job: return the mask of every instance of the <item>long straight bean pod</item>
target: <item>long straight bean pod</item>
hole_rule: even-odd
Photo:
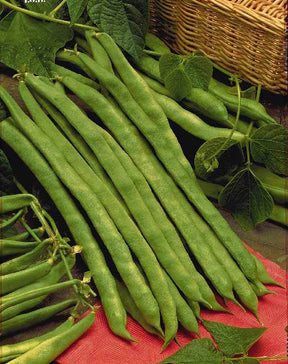
[[[91,70],[95,75],[107,88],[113,95],[124,110],[131,119],[153,146],[156,153],[159,158],[173,177],[175,181],[183,190],[189,199],[206,220],[207,220],[222,242],[237,262],[245,274],[251,281],[257,280],[255,263],[251,255],[242,242],[216,208],[206,197],[197,183],[195,175],[188,161],[185,162],[185,157],[179,144],[177,148],[177,156],[174,155],[176,144],[171,148],[169,142],[159,130],[156,124],[152,122],[135,101],[125,86],[120,80],[116,80],[115,76],[108,74],[99,66],[97,70],[94,66]],[[89,68],[93,61],[88,56],[82,55],[78,56]]]
[[[69,299],[64,301],[28,312],[29,313],[23,313],[1,323],[1,334],[4,336],[11,335],[11,334],[21,330],[21,331],[45,321],[60,313],[76,304],[77,300],[75,299]]]
[[[72,327],[74,320],[71,316],[68,319],[54,329],[40,336],[37,336],[33,338],[13,344],[7,344],[1,346],[1,355],[0,362],[1,363],[5,361],[1,361],[2,358],[6,358],[10,357],[10,361],[11,360],[23,354],[27,351],[32,349],[38,345],[42,342],[63,332]]]
[[[187,330],[197,334],[199,337],[199,329],[196,317],[195,316],[192,309],[189,306],[185,300],[181,295],[174,284],[170,278],[166,273],[165,275],[172,295],[173,295],[176,305],[178,319],[181,325]]]
[[[66,268],[63,262],[61,261],[57,264],[55,264],[47,275],[30,284],[20,288],[2,297],[1,302],[0,311],[1,309],[1,321],[7,320],[17,315],[22,312],[32,308],[44,300],[47,295],[57,290],[62,289],[67,286],[71,286],[71,281],[62,282],[58,284],[57,283],[66,273]],[[75,263],[75,257],[71,256],[67,256],[68,266],[71,268]],[[77,280],[73,280],[72,283],[78,282]]]
[[[63,95],[57,94],[57,98],[56,96],[46,91],[47,85],[42,85],[41,81],[31,75],[27,75],[26,79],[26,83],[37,92],[42,94],[48,98],[51,102],[55,104],[62,113],[66,113],[67,118],[82,135],[93,150],[111,178],[130,210],[132,215],[136,218],[139,225],[147,240],[154,243],[153,249],[157,249],[163,253],[165,251],[164,246],[166,247],[167,243],[163,234],[157,225],[141,196],[123,167],[115,155],[111,151],[111,147],[108,145],[103,136],[104,130],[100,128],[87,118],[83,114],[73,102]],[[185,275],[185,287],[182,283],[182,289],[184,289],[186,295],[192,297],[194,293],[189,285],[189,275],[176,257],[172,253],[169,248],[169,259],[173,257],[174,265],[176,262],[181,269],[182,276],[181,280],[184,282]],[[106,113],[108,108],[100,110]],[[108,103],[109,109],[112,106]],[[67,107],[63,107],[66,103]]]
[[[35,148],[11,123],[11,121],[1,121],[2,132],[1,137],[20,157],[33,173],[48,193],[65,220],[77,245],[83,246],[82,255],[93,275],[93,279],[98,290],[109,325],[112,330],[115,334],[130,340],[131,336],[126,329],[126,314],[117,290],[114,278],[107,266],[104,256],[87,223],[69,194],[59,180],[48,164]]]
[[[30,251],[36,247],[39,243],[34,241],[32,242],[24,242],[16,240],[17,241],[6,239],[1,239],[0,242],[0,256],[8,256],[13,255],[26,253],[26,252]]]
[[[95,320],[95,313],[91,313],[79,321],[66,331],[46,340],[27,352],[15,359],[10,362],[12,364],[49,364],[55,359],[66,349],[75,341],[81,336],[91,327]]]
[[[32,250],[22,255],[12,259],[6,261],[0,264],[0,271],[1,275],[4,275],[20,271],[27,268],[31,265],[35,263],[37,259],[42,256],[44,252],[47,252],[47,249],[51,243],[51,239],[45,239],[40,243]]]
[[[27,194],[17,194],[13,195],[9,195],[1,196],[0,199],[0,214],[4,214],[8,212],[21,209],[28,206],[33,202],[35,201],[35,197],[33,195]]]
[[[197,227],[192,225],[190,220],[186,218],[184,236],[194,247],[194,253],[204,266],[203,268],[207,274],[208,273],[209,277],[215,284],[218,290],[228,298],[233,299],[232,288],[231,282],[228,278],[221,266],[217,261],[208,248],[204,243],[198,245],[197,248],[194,241],[195,231],[197,231]],[[91,107],[95,101],[96,96],[98,105],[101,100],[98,93],[95,93],[90,87],[90,92],[88,93],[89,89],[83,85],[80,89],[80,84],[73,80],[73,90],[78,96],[83,97],[80,90],[85,88],[85,100]],[[103,107],[97,109],[101,113],[103,120],[106,124],[111,119],[111,112],[113,116],[113,124],[115,125],[119,118],[111,106],[109,108],[109,119],[103,116],[103,112],[107,109],[107,104],[103,105]],[[135,142],[135,131],[134,134],[134,142],[132,139],[130,134],[129,137],[129,142],[125,139],[126,144],[124,148],[130,148],[128,153],[130,154],[130,150],[139,155],[139,147],[141,150],[141,144]],[[178,221],[178,217],[181,212],[177,212],[177,207],[175,210],[175,203],[177,204],[175,199],[170,200],[174,205],[170,212],[172,212]],[[118,126],[112,132],[117,134],[117,138],[120,139],[117,133],[125,133],[126,136],[128,131]],[[150,168],[150,161],[146,160],[145,167],[144,169],[142,164],[142,173],[148,174],[146,173]],[[68,77],[64,77],[62,80],[68,88],[72,88],[71,84]],[[154,183],[157,175],[153,174]],[[210,258],[212,264],[206,263]],[[185,215],[180,218],[185,220]],[[86,97],[91,94],[91,98]],[[120,119],[118,125],[120,125],[121,121]],[[219,270],[223,273],[219,274]],[[123,135],[120,140],[123,140]],[[169,189],[168,187],[169,194],[171,194]],[[77,87],[74,87],[76,83]],[[181,209],[181,205],[178,209]],[[190,296],[185,293],[188,297]],[[215,272],[218,272],[216,275]]]
[[[65,159],[60,151],[32,120],[24,113],[7,92],[0,89],[0,95],[17,123],[26,135],[32,140],[35,145],[45,156],[58,176],[80,203],[88,215],[92,223],[101,237],[109,252],[118,270],[139,308],[143,313],[148,321],[157,328],[160,327],[160,315],[158,305],[143,277],[134,262],[130,251],[109,215],[97,197],[90,188],[73,169]],[[98,149],[106,153],[105,159],[115,167],[112,155],[101,139],[101,135],[96,135],[95,142]],[[63,94],[54,91],[59,101],[61,99],[57,96]],[[126,190],[126,183],[121,187]],[[90,129],[85,125],[87,133]],[[86,119],[84,114],[80,112],[81,115]],[[80,123],[79,117],[76,123]],[[68,102],[66,107],[69,107]]]
[[[104,97],[90,88],[82,86],[74,80],[65,77],[61,80],[65,85],[71,89],[79,96],[84,99],[92,108],[97,99],[97,104],[102,106],[94,109],[98,113],[101,118],[106,124],[113,120],[114,126],[117,122],[117,131],[124,134],[125,130],[119,128],[121,121],[122,120],[118,120],[119,116],[112,106],[113,105],[109,105]],[[220,288],[221,284],[227,285],[226,295],[231,297],[233,296],[228,294],[231,293],[230,281],[225,282],[225,273],[224,276],[212,274],[211,271],[215,267],[212,265],[205,264],[207,268],[209,265],[208,271],[210,271],[209,276],[215,281],[221,281],[220,286],[217,285],[223,295],[225,291]],[[202,259],[202,263],[205,261],[201,258],[205,255],[207,260],[209,256],[209,250],[205,248],[205,247],[202,243],[195,252],[197,258]],[[179,280],[177,283],[181,290],[189,297],[193,299],[190,293],[187,294],[187,282],[183,281],[186,287],[183,287],[183,283],[179,286]],[[170,252],[171,259],[170,260],[170,267],[176,269],[175,263],[177,260],[174,256],[173,260]],[[141,229],[145,236],[147,229],[146,223],[145,225],[140,225]],[[192,243],[191,237],[195,235],[191,231],[189,235]],[[165,253],[167,258],[167,252],[171,251],[169,248],[167,251],[167,243]],[[190,222],[185,225],[191,230]],[[213,258],[210,253],[210,258],[215,261],[214,256]],[[221,266],[219,264],[218,268],[221,270]],[[135,146],[135,139],[132,145]],[[113,115],[113,119],[111,119],[111,115]],[[139,149],[140,145],[136,148]],[[147,237],[148,241],[151,240]],[[128,171],[132,171],[129,168]],[[164,263],[168,263],[168,259],[167,261]],[[136,218],[138,217],[133,214]],[[148,229],[148,234],[150,231]],[[199,250],[201,252],[198,254]],[[167,266],[164,267],[167,269]],[[127,204],[129,203],[127,200]]]
[[[48,259],[48,260],[20,271],[21,272],[15,272],[7,274],[1,276],[1,281],[0,294],[3,295],[7,293],[11,292],[25,285],[27,285],[40,278],[47,274],[50,270],[53,264],[53,259]]]
[[[47,117],[33,98],[29,92],[22,84],[20,93],[27,107],[35,121],[44,132],[51,137],[54,142],[63,153],[68,162],[72,165],[77,173],[85,180],[92,190],[99,198],[121,233],[129,246],[140,262],[143,269],[149,281],[153,293],[159,305],[165,327],[168,333],[168,340],[174,337],[177,331],[176,309],[160,266],[152,250],[143,237],[141,233],[122,205],[99,178],[94,173],[70,143],[65,138]]]

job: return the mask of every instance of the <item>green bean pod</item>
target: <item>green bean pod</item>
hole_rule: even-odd
[[[84,260],[93,274],[93,279],[98,290],[110,328],[117,335],[130,340],[131,336],[126,329],[126,313],[119,296],[113,276],[108,268],[102,252],[87,223],[75,204],[70,195],[64,188],[62,184],[53,172],[50,167],[33,145],[11,124],[11,121],[2,121],[1,124],[2,131],[1,138],[17,153],[30,169],[47,191],[64,218],[77,244],[83,247],[82,254]]]
[[[232,298],[233,298],[232,292],[231,289],[231,284],[230,280],[225,280],[228,278],[227,277],[223,271],[223,275],[219,274],[215,275],[215,274],[212,270],[216,269],[215,264],[207,264],[207,261],[204,262],[204,257],[205,255],[207,260],[209,256],[211,260],[215,263],[215,258],[211,256],[211,252],[207,249],[203,243],[198,245],[197,249],[194,241],[195,231],[191,226],[191,221],[187,220],[185,224],[185,238],[190,240],[192,245],[193,244],[194,244],[195,252],[196,255],[197,253],[197,258],[201,259],[202,263],[204,263],[206,268],[212,272],[208,275],[212,278],[211,279],[215,281],[219,280],[218,284],[221,280],[220,286],[216,284],[221,291],[223,295],[225,290],[225,294]],[[111,82],[115,82],[115,83],[119,85],[118,81],[116,82],[116,81],[113,75],[109,75]],[[94,64],[93,60],[89,60],[89,63],[87,57],[82,56],[84,57],[81,58],[86,60],[85,61],[90,64]],[[79,95],[80,86],[78,83],[77,90],[74,87],[73,90]],[[62,79],[63,83],[65,79],[65,85],[68,86],[67,77],[66,77]],[[86,97],[85,99],[87,103],[88,101],[90,106],[92,105],[92,97],[89,102]],[[179,215],[179,213],[177,214],[177,209],[173,209],[173,213],[178,215]],[[105,74],[105,70],[101,69],[101,74]],[[135,144],[135,140],[131,146],[128,142],[128,146],[130,147]],[[117,119],[115,114],[114,118],[115,123]],[[216,265],[218,270],[219,268],[221,271],[221,267]],[[149,168],[149,166],[145,165],[145,169]],[[108,83],[107,82],[107,87],[110,87]],[[126,94],[125,92],[125,96],[128,96],[127,92]],[[103,106],[101,109],[102,113],[103,111]],[[155,174],[153,177],[154,181],[155,179]],[[225,289],[221,289],[225,287],[223,286],[227,287]],[[93,89],[93,94],[96,94],[95,93]],[[139,117],[139,114],[137,114],[137,117]],[[131,156],[131,154],[129,149],[129,153]],[[111,113],[108,114],[111,116]],[[139,147],[136,149],[139,150]],[[107,73],[106,71],[106,75],[108,75]],[[132,142],[130,139],[130,143]],[[133,150],[134,154],[135,150]],[[193,239],[192,241],[192,237],[193,235]],[[223,285],[221,288],[219,287]],[[68,87],[71,87],[71,83],[70,86]],[[95,68],[92,69],[95,70]],[[91,91],[92,93],[92,88]],[[125,147],[126,149],[126,144]],[[142,171],[144,174],[143,170]]]
[[[8,260],[0,264],[0,271],[1,275],[5,275],[20,271],[27,268],[31,265],[35,263],[43,254],[45,252],[47,252],[47,249],[51,243],[51,239],[45,239],[40,243],[32,250],[20,256],[13,259]]]
[[[25,213],[24,209],[21,209],[15,213],[13,213],[13,215],[8,217],[7,219],[2,219],[0,225],[0,230],[4,231],[6,229],[15,224],[18,219],[20,219]]]
[[[79,201],[84,208],[107,248],[118,270],[126,284],[131,294],[139,306],[148,321],[157,328],[160,327],[160,314],[158,305],[150,289],[145,282],[134,262],[130,251],[122,237],[105,209],[97,197],[91,190],[89,186],[85,183],[68,163],[54,144],[50,140],[29,118],[20,108],[5,90],[0,88],[0,92],[2,99],[21,128],[33,141],[37,147],[45,156],[62,181]],[[113,160],[113,155],[103,142],[102,136],[94,133],[92,135],[89,130],[89,123],[94,126],[95,124],[91,121],[80,111],[76,105],[72,102],[73,105],[86,123],[81,123],[79,117],[75,126],[80,125],[81,129],[85,128],[85,132],[96,142],[97,150],[113,168],[113,172],[123,180],[125,175],[119,173]],[[53,89],[54,93],[60,102],[60,96],[65,97],[66,103],[61,105],[69,112],[72,112],[69,102],[69,98]],[[26,76],[26,80],[30,78],[35,79],[33,75]],[[44,85],[48,90],[50,86]],[[124,184],[122,188],[127,190]],[[81,185],[81,189],[77,188]]]
[[[12,255],[21,254],[28,252],[37,247],[39,243],[37,242],[26,242],[16,241],[5,239],[1,239],[0,242],[0,256],[5,257],[3,256],[8,256]]]
[[[205,196],[197,184],[195,175],[189,163],[186,159],[176,138],[172,139],[171,133],[162,133],[161,137],[156,131],[154,125],[142,116],[138,110],[137,115],[132,113],[133,105],[127,94],[127,103],[122,102],[122,107],[125,107],[125,111],[150,142],[154,148],[156,153],[176,181],[186,194],[190,200],[208,222],[226,247],[250,280],[256,280],[256,268],[253,259],[248,251],[220,213],[214,206]],[[136,75],[139,76],[132,68],[120,50],[108,35],[101,33],[97,36],[105,48],[125,83],[135,98],[139,91],[139,101],[142,94],[142,100],[145,96],[150,100],[148,97],[149,92],[145,92],[144,86],[141,95],[140,91],[142,83],[137,81]],[[148,114],[149,106],[145,101],[140,104]],[[162,127],[162,131],[170,129],[168,122]],[[157,120],[152,116],[153,106],[149,114],[153,120]],[[164,117],[157,124],[165,123]],[[120,84],[118,87],[118,94],[120,97]],[[155,109],[155,118],[159,111]],[[136,105],[134,105],[134,112],[136,109]],[[124,89],[122,86],[123,92],[124,97]],[[110,88],[111,93],[114,91]],[[137,90],[134,94],[133,90]],[[133,74],[135,76],[132,80]],[[173,148],[171,142],[167,141],[172,141]]]
[[[122,202],[122,206],[128,211],[128,210],[122,198],[116,189],[112,182],[99,162],[97,158],[91,149],[86,143],[84,139],[79,135],[71,125],[55,107],[47,101],[38,95],[34,94],[35,97],[39,103],[39,104],[43,106],[49,114],[53,120],[62,131],[67,138],[73,145],[91,168],[96,175],[103,181],[112,193],[116,196],[118,200]]]
[[[255,256],[253,256],[255,260],[257,271],[257,273],[258,277],[262,283],[267,284],[275,285],[280,287],[284,288],[286,287],[276,281],[272,278],[270,276],[266,270],[266,269],[263,263]]]
[[[211,126],[203,121],[196,115],[186,110],[180,106],[177,102],[172,99],[160,94],[153,92],[154,97],[161,107],[169,119],[191,134],[201,139],[205,140],[209,140],[213,138],[220,137],[228,138],[231,133],[230,129],[215,127]],[[240,142],[244,141],[245,137],[242,133],[235,131],[232,136],[232,139]]]
[[[26,231],[26,232],[21,233],[14,235],[9,236],[9,240],[20,241],[25,241],[30,235],[30,233]],[[37,237],[42,238],[45,232],[45,229],[41,226],[42,227],[32,229],[33,232]]]
[[[75,37],[75,39],[77,46],[85,52],[91,55],[92,54],[90,45],[88,43],[86,40],[80,37]]]
[[[119,293],[122,302],[127,312],[131,315],[133,319],[139,323],[145,330],[146,331],[150,333],[159,336],[163,337],[162,336],[155,328],[147,323],[144,318],[142,314],[139,310],[129,292],[127,288],[122,284],[118,281],[116,281],[117,289]]]
[[[181,154],[181,163],[176,159],[174,154],[174,150],[169,147],[166,139],[163,139],[156,127],[133,99],[129,92],[122,83],[106,73],[103,69],[91,67],[91,71],[95,73],[120,104],[127,114],[151,143],[160,159],[169,171],[179,185],[184,191],[190,200],[191,200],[213,227],[225,245],[239,263],[246,273],[251,279],[255,279],[255,266],[249,252],[243,245],[237,235],[232,231],[227,222],[205,196],[200,189],[196,182],[196,178],[190,165],[178,147],[179,154]],[[88,66],[92,65],[93,61],[83,55],[79,55],[83,61]],[[205,246],[202,244],[196,249],[196,245],[194,254],[199,253],[199,249],[206,250]],[[231,291],[229,291],[229,283],[227,282],[227,289],[226,293],[232,298]],[[214,273],[208,275],[212,279],[217,279]],[[197,259],[202,258],[203,250],[202,253],[197,255]],[[211,265],[207,265],[205,261],[206,268],[211,269]],[[205,254],[209,257],[209,248]],[[221,283],[224,284],[224,276],[223,279]],[[192,245],[195,242],[191,241]],[[222,294],[225,292],[221,290]],[[191,236],[189,232],[190,240]]]
[[[22,209],[25,207],[29,206],[30,204],[36,200],[36,199],[33,195],[27,194],[17,194],[15,195],[11,195],[1,196],[0,199],[0,214],[4,214],[11,211]]]
[[[157,240],[149,238],[151,228],[155,224],[149,223],[149,231],[147,231],[147,225],[139,222],[142,231],[153,248],[158,258],[165,267],[181,287],[186,292],[189,287],[187,284],[188,275],[184,280],[184,274],[180,281],[181,272],[185,273],[179,264],[177,256],[172,253],[171,249],[164,239],[162,239],[162,246],[156,245],[153,241]],[[66,86],[74,91],[77,95],[83,99],[88,100],[89,106],[93,107],[94,110],[100,113],[101,117],[104,122],[109,122],[112,114],[114,122],[115,124],[119,115],[115,111],[112,105],[109,104],[103,96],[98,93],[96,93],[91,89],[89,89],[71,79],[65,77],[61,80]],[[126,171],[134,181],[134,184],[138,183],[142,184],[140,189],[143,194],[143,187],[146,192],[145,199],[146,205],[150,200],[150,204],[153,203],[153,207],[150,210],[151,214],[155,210],[159,211],[158,205],[151,191],[144,178],[134,165],[120,148],[117,147],[117,143],[114,143],[112,138],[109,138],[109,134],[105,134],[105,137],[110,146],[121,161]],[[197,292],[195,287],[193,290],[193,298],[197,300],[201,300],[201,296],[195,296]],[[101,108],[96,108],[92,106],[96,104],[101,106]],[[163,254],[163,250],[166,245],[165,254],[165,258]],[[136,221],[138,216],[134,214]],[[192,293],[192,289],[191,287],[191,293],[185,293],[191,295]],[[161,238],[161,234],[158,238],[158,240]],[[180,280],[176,280],[178,276]]]
[[[112,73],[114,73],[112,65],[110,60],[105,50],[102,46],[98,41],[96,36],[96,32],[92,30],[90,30],[85,32],[85,36],[88,43],[91,49],[91,51],[93,59],[105,69]]]
[[[1,322],[9,319],[24,311],[34,307],[39,303],[49,294],[53,292],[76,283],[78,282],[78,280],[68,281],[57,284],[57,283],[66,273],[66,267],[62,261],[55,265],[54,265],[48,274],[40,279],[26,286],[20,288],[15,291],[8,294],[2,297],[1,302],[0,308],[1,316]],[[71,268],[75,263],[75,257],[67,256],[68,266]]]
[[[49,339],[63,332],[72,327],[74,320],[71,316],[67,320],[53,330],[50,331],[40,336],[37,336],[33,338],[13,344],[3,345],[1,347],[1,352],[0,363],[3,363],[9,360],[11,360],[23,354],[27,351],[32,349],[38,345],[45,340]]]
[[[79,321],[70,328],[64,332],[44,341],[38,345],[34,348],[27,351],[27,352],[15,359],[10,362],[12,364],[49,364],[55,359],[75,341],[87,331],[91,327],[95,320],[95,313],[91,313]]]
[[[161,55],[169,53],[171,53],[171,51],[169,47],[161,40],[155,35],[151,33],[147,32],[145,36],[145,45],[150,49],[160,54]]]
[[[60,150],[63,150],[63,153],[68,162],[72,165],[79,175],[87,182],[91,189],[100,199],[109,214],[113,220],[129,246],[139,260],[150,282],[151,289],[159,305],[165,327],[169,328],[173,322],[173,316],[176,322],[176,309],[168,289],[166,282],[159,264],[153,252],[130,217],[124,209],[121,204],[112,194],[103,183],[92,171],[70,143],[62,135],[56,127],[55,127],[39,107],[27,89],[21,85],[20,93],[28,109],[36,122],[46,134],[50,136]],[[176,335],[177,327],[176,330],[172,330]],[[169,320],[166,319],[169,315]]]
[[[277,123],[266,111],[263,105],[255,100],[245,98],[241,98],[240,110],[240,114],[249,118],[256,121],[256,123],[262,122],[266,124],[273,124]],[[226,106],[230,110],[237,113],[238,105],[238,97],[229,92],[230,87],[212,78],[209,85],[209,91],[221,100]]]
[[[43,262],[32,266],[26,269],[20,271],[7,274],[1,276],[0,280],[1,284],[0,289],[0,294],[3,295],[11,292],[19,288],[29,284],[46,275],[50,271],[53,264],[53,258]]]
[[[66,51],[61,50],[57,52],[56,56],[57,60],[64,62],[67,62],[72,64],[81,70],[83,70],[93,81],[94,79],[94,77],[91,72],[73,53]]]
[[[62,75],[66,75],[76,79],[81,82],[82,82],[87,85],[96,89],[99,89],[100,87],[98,83],[94,81],[89,78],[84,76],[79,73],[72,71],[62,66],[55,64],[54,63],[51,67],[51,68],[53,72],[56,76],[60,74]]]
[[[189,306],[185,300],[181,295],[177,289],[177,288],[167,274],[165,274],[166,279],[168,283],[171,294],[172,294],[176,304],[177,313],[178,319],[181,325],[186,329],[191,332],[196,333],[198,337],[199,335],[199,329],[196,317],[195,316],[192,309]]]
[[[16,316],[1,323],[1,332],[2,336],[7,336],[15,333],[16,332],[21,331],[48,320],[59,313],[64,311],[69,308],[75,305],[77,301],[76,299],[69,299],[64,301],[35,310],[25,313]]]

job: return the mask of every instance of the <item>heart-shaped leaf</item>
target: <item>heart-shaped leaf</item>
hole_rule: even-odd
[[[240,328],[228,325],[223,324],[218,322],[208,321],[204,320],[203,323],[205,327],[210,333],[216,341],[219,351],[223,353],[226,356],[230,358],[240,354],[246,354],[247,352],[255,342],[256,343],[266,330],[266,328]]]
[[[71,26],[78,20],[84,11],[88,2],[88,0],[67,0],[67,4],[69,12],[70,18]]]
[[[213,72],[213,66],[211,61],[205,56],[192,56],[194,57],[189,57],[186,63],[185,64],[185,72],[188,76],[192,84],[193,89],[194,88],[199,88],[207,91]]]
[[[90,19],[98,26],[100,30],[109,34],[117,43],[120,46],[135,59],[137,60],[145,45],[145,35],[148,30],[148,1],[144,0],[89,0],[88,3],[87,8]]]
[[[212,340],[208,338],[203,338],[205,339],[194,340],[189,343],[183,347],[174,354],[160,362],[161,364],[164,363],[181,364],[179,363],[192,364],[222,364],[222,355],[218,352],[217,352]]]
[[[271,170],[275,173],[283,175],[288,175],[288,131],[281,125],[271,124],[269,125],[263,126],[256,130],[252,136],[251,141],[251,150],[252,158],[257,162],[263,163]]]
[[[232,212],[233,215],[244,230],[251,230],[259,223],[266,220],[271,215],[273,208],[273,200],[271,196],[260,181],[249,168],[245,168],[237,173],[222,190],[219,196],[219,202],[220,206]]]
[[[231,174],[237,170],[239,166],[243,163],[244,159],[241,147],[237,141],[220,137],[222,138],[214,138],[210,140],[203,143],[196,153],[194,158],[195,172],[201,179],[206,180],[211,180],[217,178],[215,177],[223,176],[227,174]]]
[[[72,39],[73,33],[68,26],[58,24],[50,22],[44,22],[33,18],[22,13],[10,12],[5,18],[0,21],[0,61],[13,69],[18,70],[24,65],[26,70],[37,75],[50,76],[50,68],[49,63],[54,62],[57,50],[65,45],[68,40]]]
[[[33,1],[25,2],[25,7],[29,9],[30,10],[41,13],[45,13],[44,12],[48,14],[50,12],[59,4],[59,0],[46,0],[41,2],[39,1]]]

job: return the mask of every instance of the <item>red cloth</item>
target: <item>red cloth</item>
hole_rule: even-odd
[[[108,327],[104,313],[102,308],[97,311],[96,321],[92,327],[76,342],[57,359],[58,364],[90,364],[94,363],[101,364],[155,364],[172,354],[180,348],[174,341],[161,355],[160,352],[163,342],[158,338],[145,332],[134,320],[128,317],[128,329],[132,336],[137,339],[140,343],[133,343],[127,342],[119,338],[112,334]],[[259,314],[264,327],[268,328],[267,330],[257,343],[250,349],[249,354],[252,356],[266,356],[270,357],[275,356],[287,356],[287,333],[285,330],[288,321],[287,308],[287,290],[276,286],[266,286],[275,291],[277,295],[270,294],[259,299]],[[202,317],[208,320],[221,322],[225,324],[241,327],[261,327],[261,325],[251,313],[242,311],[239,307],[232,303],[229,303],[228,307],[234,314],[215,313],[202,310]],[[250,249],[265,265],[268,272],[273,278],[283,285],[287,286],[288,280],[287,272],[274,263],[263,257]],[[185,345],[196,337],[195,335],[183,330],[179,330],[177,337],[181,345]],[[200,329],[201,337],[211,337],[201,324]],[[270,363],[287,364],[288,360],[264,361],[262,363]]]

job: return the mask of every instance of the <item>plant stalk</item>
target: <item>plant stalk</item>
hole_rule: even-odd
[[[54,18],[48,15],[44,14],[43,14],[25,9],[11,3],[5,0],[0,0],[0,4],[3,4],[4,6],[22,13],[37,19],[49,21],[60,24],[70,26],[70,22],[65,20]],[[100,30],[96,27],[83,24],[75,23],[74,26],[75,27],[97,31],[99,31]]]

